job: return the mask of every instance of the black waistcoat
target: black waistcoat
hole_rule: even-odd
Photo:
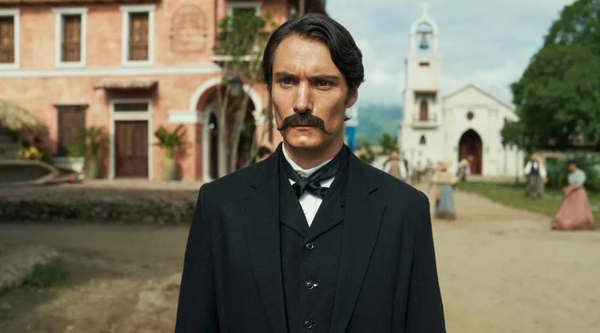
[[[309,227],[301,206],[290,184],[285,172],[280,172],[280,222],[282,264],[285,302],[288,327],[288,332],[292,333],[305,332],[329,332],[336,290],[341,248],[345,200],[349,169],[347,162],[336,176],[325,196],[309,229]],[[284,169],[280,164],[280,170]]]

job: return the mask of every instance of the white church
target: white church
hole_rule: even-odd
[[[441,161],[450,162],[455,171],[460,160],[471,156],[471,175],[496,176],[521,174],[523,169],[523,153],[513,148],[503,147],[500,133],[505,119],[516,120],[514,108],[478,87],[471,84],[447,95],[442,95],[440,83],[441,63],[439,52],[439,32],[437,24],[429,17],[426,4],[421,15],[412,25],[410,32],[410,53],[406,59],[406,80],[405,84],[403,118],[399,127],[399,145],[402,155],[413,166],[419,162],[424,167],[428,160],[434,163]]]

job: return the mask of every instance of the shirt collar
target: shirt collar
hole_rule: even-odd
[[[310,169],[304,169],[297,165],[291,158],[288,154],[285,148],[285,145],[283,145],[282,150],[283,154],[285,158],[291,166],[294,171],[303,173],[307,177],[309,177],[319,169],[331,161],[333,159],[330,159]]]

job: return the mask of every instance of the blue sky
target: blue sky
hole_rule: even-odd
[[[442,95],[446,95],[470,83],[478,86],[507,102],[513,101],[508,85],[519,78],[525,69],[532,55],[541,47],[543,39],[553,21],[557,19],[563,7],[573,2],[564,0],[504,0],[500,1],[482,0],[431,0],[422,2],[397,0],[327,0],[326,10],[330,16],[342,24],[351,32],[363,54],[365,70],[365,81],[359,90],[359,105],[372,104],[401,105],[405,79],[404,72],[404,60],[408,52],[410,25],[420,16],[422,5],[426,2],[429,6],[429,15],[437,23],[440,33],[440,51],[442,71],[441,81]]]

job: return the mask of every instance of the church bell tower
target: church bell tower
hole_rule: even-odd
[[[403,119],[400,125],[400,148],[404,157],[413,165],[420,161],[423,166],[428,158],[433,161],[440,160],[443,156],[443,150],[442,101],[440,94],[440,76],[441,70],[439,52],[439,34],[437,25],[430,17],[428,11],[429,6],[424,4],[419,18],[413,22],[410,31],[410,43],[409,54],[405,61],[405,73],[406,77],[404,95]]]

